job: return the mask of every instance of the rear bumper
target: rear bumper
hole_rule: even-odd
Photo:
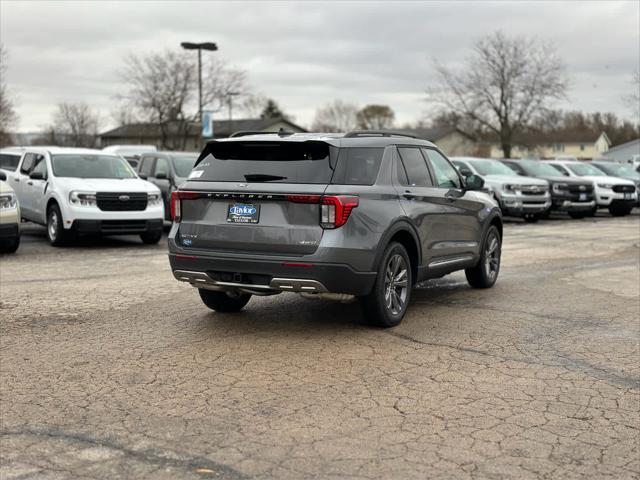
[[[272,260],[186,255],[170,253],[169,259],[172,270],[176,279],[187,282],[196,287],[218,290],[227,290],[244,289],[267,293],[281,292],[340,293],[355,295],[364,295],[370,292],[376,278],[376,272],[359,272],[344,264],[316,263],[302,263],[300,258]]]
[[[10,224],[0,224],[0,240],[11,240],[17,238],[20,234],[19,229],[19,225],[16,223],[12,223]]]
[[[149,220],[74,220],[71,227],[72,230],[79,234],[95,234],[108,235],[131,234],[139,234],[147,232],[152,232],[161,231],[163,227],[163,218]]]

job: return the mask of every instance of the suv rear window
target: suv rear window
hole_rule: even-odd
[[[381,162],[384,150],[383,148],[342,148],[340,152],[334,176],[331,183],[345,185],[373,185],[377,177]]]
[[[6,154],[2,153],[4,154],[0,154],[0,168],[8,170],[14,171],[16,170],[21,157],[20,155],[12,154]]]
[[[210,144],[206,147],[207,156],[195,166],[189,178],[202,181],[237,182],[303,183],[308,184],[329,184],[333,173],[330,158],[330,147],[327,143],[314,141],[304,142],[222,142]]]

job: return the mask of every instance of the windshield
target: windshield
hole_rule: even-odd
[[[621,164],[617,164],[611,163],[613,164],[602,165],[604,164],[596,164],[595,166],[610,175],[627,178],[640,179],[640,173],[636,172],[631,165]]]
[[[575,174],[579,176],[606,176],[606,174],[592,165],[588,164],[579,164],[569,164],[565,165]]]
[[[52,165],[54,175],[58,177],[83,178],[100,178],[119,179],[136,178],[134,171],[124,159],[120,157],[110,155],[92,154],[61,154],[52,156]]]
[[[550,165],[536,161],[521,161],[522,164],[526,170],[528,174],[534,176],[538,176],[542,177],[547,176],[559,176],[559,172],[555,168]]]
[[[515,176],[517,175],[512,169],[505,165],[500,162],[493,160],[470,160],[469,163],[477,170],[480,175],[502,175]]]
[[[197,153],[192,155],[172,156],[174,168],[176,173],[178,177],[187,177],[191,171],[198,157]]]

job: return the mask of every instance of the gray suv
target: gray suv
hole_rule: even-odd
[[[470,286],[487,289],[495,283],[500,269],[502,218],[496,202],[482,191],[483,179],[473,175],[464,179],[434,144],[407,135],[385,131],[358,131],[345,134],[259,134],[243,133],[228,139],[208,142],[185,183],[172,193],[171,211],[174,222],[169,235],[169,258],[174,277],[197,287],[204,305],[223,313],[242,309],[253,295],[267,295],[295,291],[305,296],[345,300],[358,297],[368,323],[388,328],[401,322],[410,300],[412,287],[418,282],[464,269]]]

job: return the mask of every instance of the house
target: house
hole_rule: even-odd
[[[163,129],[156,123],[138,123],[122,125],[101,134],[100,138],[102,148],[111,145],[135,144],[154,145],[159,149],[168,149],[194,151],[199,151],[208,139],[201,136],[201,123],[182,124],[175,122],[170,124],[165,124]],[[238,131],[253,131],[276,132],[281,128],[298,133],[307,131],[290,121],[282,118],[270,118],[266,119],[254,119],[222,120],[214,122],[214,138],[225,138]]]
[[[609,159],[620,162],[631,162],[635,159],[640,161],[640,139],[637,139],[611,148],[602,156]]]
[[[448,156],[473,156],[478,155],[478,145],[475,139],[461,130],[453,127],[435,127],[431,128],[400,129],[399,132],[413,135],[419,138],[433,142]]]
[[[578,131],[560,131],[544,133],[540,132],[526,132],[515,139],[511,152],[511,158],[537,158],[546,159],[560,157],[574,157],[580,159],[592,159],[600,156],[609,149],[611,143],[605,132],[597,133],[586,130]],[[491,142],[489,155],[493,158],[503,158],[503,152],[498,142]]]

